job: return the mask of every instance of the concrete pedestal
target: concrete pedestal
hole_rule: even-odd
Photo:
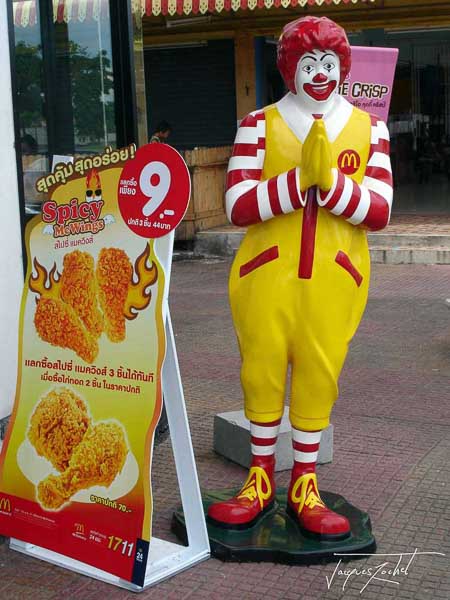
[[[245,418],[243,410],[216,414],[214,421],[214,450],[221,455],[244,467],[248,468],[251,460],[250,441],[250,422]],[[288,415],[290,407],[285,407],[276,448],[276,471],[288,470],[292,467],[293,459],[291,428]],[[333,455],[333,425],[330,424],[322,433],[320,448],[317,462],[321,464],[331,462]]]
[[[278,488],[273,509],[252,527],[240,530],[236,530],[219,527],[206,518],[211,555],[223,561],[254,562],[266,561],[276,563],[312,565],[338,561],[336,553],[346,554],[346,561],[358,559],[376,551],[376,543],[372,533],[369,515],[349,504],[343,496],[320,490],[321,497],[329,508],[345,516],[350,521],[351,535],[343,540],[319,540],[301,530],[296,521],[286,513],[287,497],[287,488]],[[210,505],[214,502],[223,502],[238,493],[238,489],[227,489],[218,491],[202,491],[204,512],[206,517]],[[173,515],[172,530],[184,544],[188,541],[183,512],[181,506]],[[251,575],[251,567],[247,570]],[[298,598],[304,597],[299,593]]]

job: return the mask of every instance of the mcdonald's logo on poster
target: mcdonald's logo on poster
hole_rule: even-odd
[[[338,158],[338,167],[340,171],[346,175],[351,175],[357,172],[360,166],[360,156],[356,151],[349,149],[346,150],[342,151]]]
[[[80,534],[84,534],[85,532],[84,524],[80,523],[75,523],[75,531]]]
[[[4,497],[0,497],[0,513],[5,514],[11,514],[11,503],[9,498]]]

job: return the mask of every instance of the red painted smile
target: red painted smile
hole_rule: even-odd
[[[304,91],[310,96],[317,101],[322,101],[327,100],[336,87],[338,83],[335,81],[331,81],[327,83],[305,83],[303,86]]]

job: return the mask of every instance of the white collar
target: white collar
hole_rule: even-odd
[[[301,109],[293,93],[289,92],[279,101],[275,104],[283,119],[302,144],[305,140],[314,120],[311,115]],[[334,142],[346,125],[350,117],[354,107],[340,95],[336,95],[336,98],[331,109],[325,114],[323,118],[328,137],[330,142]]]

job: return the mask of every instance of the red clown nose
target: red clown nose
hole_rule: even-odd
[[[312,83],[322,83],[327,81],[327,77],[322,73],[319,73],[315,75],[312,81],[314,82]]]

